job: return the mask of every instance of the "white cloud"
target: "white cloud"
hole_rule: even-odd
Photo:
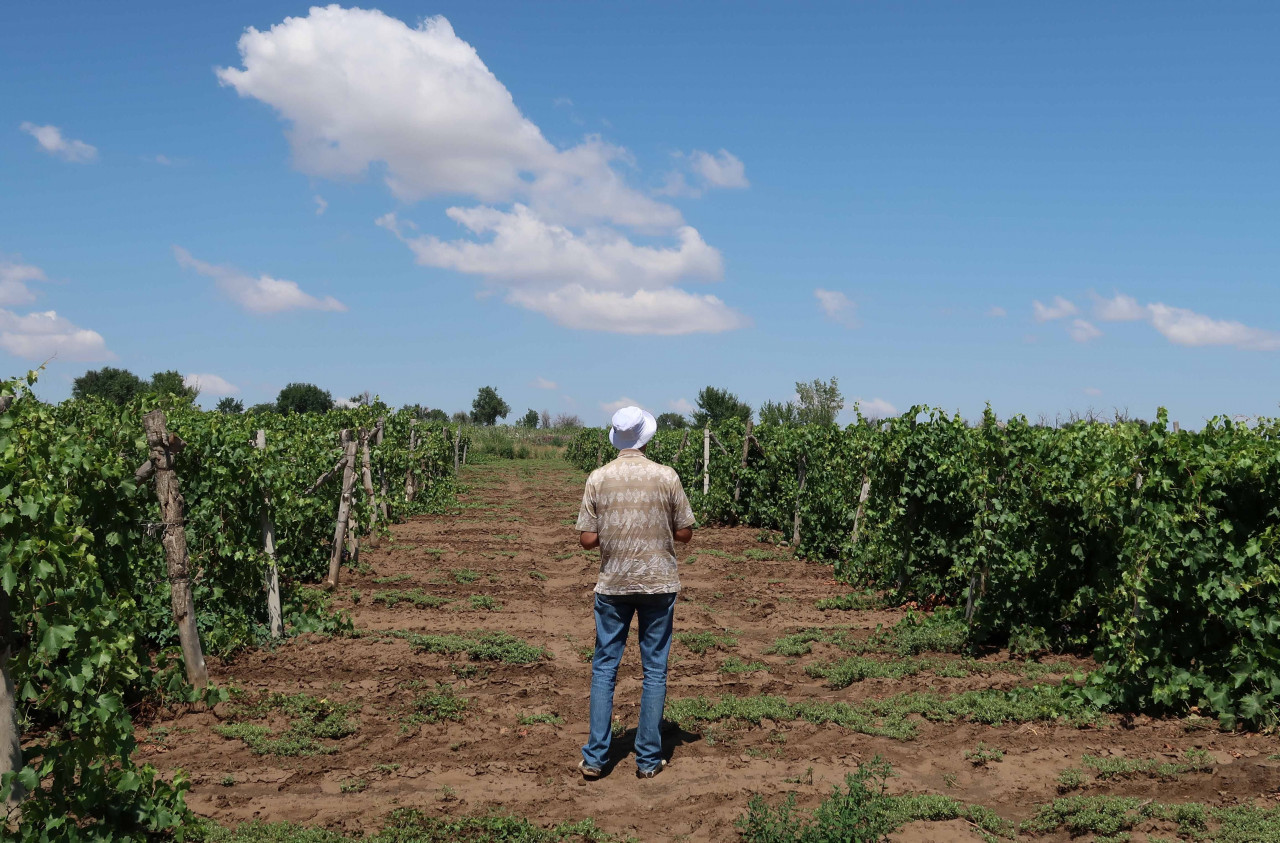
[[[680,398],[669,401],[669,406],[672,411],[685,415],[691,415],[696,407],[686,399]]]
[[[612,402],[601,403],[599,407],[610,417],[620,409],[627,406],[640,406],[638,402],[624,396]]]
[[[1076,342],[1085,343],[1090,341],[1102,335],[1102,331],[1088,321],[1081,319],[1074,319],[1068,331],[1069,336]]]
[[[510,290],[507,301],[546,315],[559,324],[571,328],[629,334],[679,335],[693,333],[717,333],[746,326],[750,322],[715,296],[691,294],[679,289],[636,290],[632,293],[587,290],[582,285],[573,284],[551,290]]]
[[[255,279],[231,267],[213,265],[196,259],[182,247],[174,246],[173,251],[179,264],[207,277],[214,279],[220,290],[244,310],[257,314],[270,314],[301,309],[343,312],[347,310],[347,306],[331,296],[318,298],[306,293],[293,281],[276,279],[264,274]]]
[[[183,376],[183,383],[185,387],[198,389],[201,394],[221,396],[233,395],[239,393],[240,389],[219,375],[207,373],[203,374],[188,374]]]
[[[103,337],[95,331],[80,328],[51,310],[20,315],[0,308],[0,347],[14,356],[35,360],[43,360],[53,357],[75,361],[93,361],[114,359],[114,355],[107,349]]]
[[[1174,344],[1194,347],[1226,345],[1245,350],[1280,351],[1280,333],[1252,327],[1233,321],[1219,320],[1182,308],[1172,307],[1159,303],[1147,305],[1153,327]]]
[[[22,122],[20,129],[34,137],[39,145],[45,152],[73,163],[87,163],[96,159],[98,152],[97,148],[80,140],[65,138],[58,127],[51,125],[40,126],[29,122]]]
[[[1100,396],[1103,394],[1101,389],[1094,387],[1087,387],[1083,389],[1084,394],[1095,397]]]
[[[162,154],[156,154],[152,160],[156,163],[165,166],[171,166],[173,162],[170,158]]]
[[[1002,318],[1008,315],[1005,308],[997,306],[992,306],[987,312],[987,316],[994,318]]]
[[[709,187],[742,189],[749,187],[743,162],[724,148],[713,154],[700,150],[693,151],[689,157],[690,167]]]
[[[870,419],[878,419],[896,416],[899,412],[895,406],[886,400],[878,397],[867,400],[857,399],[855,403],[862,415]]]
[[[270,104],[290,126],[287,132],[298,168],[310,174],[334,178],[357,177],[376,165],[393,195],[407,202],[440,195],[469,197],[480,204],[446,211],[470,236],[448,242],[432,235],[408,236],[408,224],[389,214],[377,221],[411,247],[419,264],[475,275],[503,288],[508,302],[552,315],[561,325],[651,334],[652,313],[586,325],[579,315],[551,313],[557,303],[577,299],[612,315],[617,304],[644,304],[654,297],[681,305],[679,325],[658,324],[659,334],[725,330],[747,321],[714,297],[692,295],[671,287],[686,280],[719,280],[723,272],[721,255],[685,223],[679,210],[631,187],[621,173],[635,166],[629,151],[593,135],[566,149],[556,148],[520,111],[506,88],[443,17],[426,18],[416,29],[379,11],[313,7],[307,17],[290,17],[265,32],[249,29],[238,43],[244,67],[218,69],[218,79],[242,95]],[[709,176],[724,182],[745,181],[736,158],[725,152],[699,161]],[[639,245],[619,229],[669,239],[670,245]]]
[[[838,291],[832,291],[818,288],[813,292],[821,308],[828,318],[840,324],[850,328],[857,327],[859,323],[856,318],[856,304],[843,293]]]
[[[517,202],[510,213],[486,206],[448,209],[448,216],[476,235],[494,235],[487,243],[463,239],[443,241],[433,236],[407,237],[395,214],[387,214],[376,221],[409,245],[421,265],[451,269],[518,286],[533,282],[562,284],[567,277],[598,288],[631,291],[648,286],[668,286],[684,276],[715,281],[723,270],[719,251],[707,245],[695,229],[683,225],[675,233],[680,245],[676,248],[639,246],[609,228],[591,229],[580,235],[563,226],[548,224],[529,208]]]
[[[534,379],[531,383],[532,386],[539,389],[554,390],[558,388],[557,383],[539,376]]]
[[[45,273],[36,266],[0,261],[0,306],[8,306],[28,304],[36,300],[36,295],[26,286],[31,281],[47,281]]]
[[[324,214],[327,209],[328,205],[327,201],[321,196],[317,194],[313,198],[316,205],[316,210],[315,212],[317,216]]]
[[[1046,305],[1037,300],[1033,302],[1034,319],[1039,322],[1050,321],[1075,315],[1078,311],[1075,304],[1061,296],[1055,296],[1050,305]]]
[[[1094,302],[1094,313],[1097,318],[1103,321],[1138,321],[1148,318],[1149,314],[1146,308],[1140,305],[1135,298],[1117,293],[1114,297],[1109,299],[1093,294]]]

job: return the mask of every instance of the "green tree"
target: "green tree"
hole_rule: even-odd
[[[304,383],[290,383],[280,391],[276,403],[277,411],[283,414],[317,412],[327,412],[333,408],[333,401],[331,393],[312,384]]]
[[[531,429],[537,429],[539,421],[539,412],[530,408],[518,423],[520,427]]]
[[[229,396],[225,396],[218,401],[215,410],[218,412],[228,414],[240,414],[244,413],[244,404],[239,400]]]
[[[761,406],[759,415],[761,425],[769,425],[792,424],[798,422],[799,418],[797,406],[794,402],[783,402],[765,401]]]
[[[455,424],[466,424],[471,421],[471,416],[467,413],[463,411],[457,411],[450,416],[450,421]]]
[[[275,413],[279,412],[278,408],[275,403],[270,402],[266,402],[253,405],[246,410],[250,414]]]
[[[838,413],[844,407],[844,400],[838,388],[837,378],[833,376],[828,383],[816,378],[810,383],[796,382],[796,392],[799,400],[797,410],[799,421],[806,424],[834,424]]]
[[[737,396],[729,391],[707,386],[699,392],[696,402],[697,408],[692,415],[693,426],[699,428],[705,427],[709,423],[713,425],[730,418],[736,417],[745,422],[752,417],[752,409],[750,405],[739,400]]]
[[[484,386],[479,389],[476,397],[473,401],[471,419],[477,424],[493,426],[498,418],[505,418],[511,411],[509,405],[501,398],[492,386]]]
[[[440,408],[432,408],[426,410],[421,416],[422,419],[427,421],[446,422],[449,420],[448,414]]]
[[[124,404],[146,390],[148,384],[126,369],[121,369],[107,366],[99,370],[90,370],[73,381],[72,397],[76,399],[95,397],[117,404]]]
[[[198,387],[186,385],[183,377],[177,370],[166,370],[153,374],[146,391],[160,395],[172,395],[187,401],[194,401],[199,392]]]
[[[667,412],[659,415],[656,420],[658,430],[679,430],[688,427],[688,421],[683,415],[673,412]]]

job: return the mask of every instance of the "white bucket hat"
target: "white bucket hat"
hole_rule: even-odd
[[[637,449],[643,447],[651,440],[657,429],[657,422],[652,414],[634,406],[628,406],[620,409],[613,415],[609,435],[610,442],[618,449]]]

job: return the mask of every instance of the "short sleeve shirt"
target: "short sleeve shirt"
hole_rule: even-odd
[[[578,532],[596,532],[600,538],[601,566],[595,593],[608,595],[675,593],[680,589],[673,532],[694,526],[695,518],[675,469],[651,461],[637,450],[625,450],[613,461],[592,472],[587,481],[577,523]]]

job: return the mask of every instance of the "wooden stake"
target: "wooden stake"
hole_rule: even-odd
[[[807,478],[807,457],[802,456],[798,468],[798,487],[796,503],[793,521],[793,533],[791,542],[792,548],[797,548],[800,542],[801,530],[801,502]]]
[[[454,472],[457,476],[460,466],[460,454],[461,428],[459,427],[454,433],[453,447],[454,467]]]
[[[705,497],[709,492],[709,487],[710,477],[709,473],[710,441],[711,434],[709,425],[704,428],[703,445],[703,459],[704,463],[703,484],[703,493]]]
[[[330,563],[328,578],[325,583],[327,588],[336,589],[339,582],[339,573],[350,514],[354,481],[357,441],[351,434],[350,429],[343,429],[340,433],[340,440],[344,447],[342,487]]]
[[[369,503],[369,523],[367,532],[372,536],[377,526],[379,509],[378,501],[375,495],[372,478],[370,442],[372,432],[362,429],[358,432],[362,459],[361,478],[363,488]],[[371,546],[376,545],[376,539],[371,539]]]
[[[866,501],[868,500],[871,483],[869,476],[864,473],[853,525],[852,536],[852,544],[857,544]]]
[[[387,523],[390,519],[389,510],[389,489],[385,469],[385,454],[380,461],[378,470],[380,490],[379,504],[383,521]],[[380,448],[384,443],[386,417],[384,416],[379,418],[375,431],[375,439],[374,444]]]
[[[181,441],[167,432],[165,412],[157,409],[146,414],[143,420],[150,452],[150,462],[153,468],[156,494],[159,501],[164,528],[162,542],[165,552],[171,592],[171,605],[180,640],[188,682],[196,688],[204,688],[209,681],[195,619],[196,613],[191,589],[189,563],[184,524],[185,508],[174,466],[176,453],[180,448],[173,447]]]
[[[743,442],[742,453],[739,472],[735,482],[734,497],[734,503],[737,504],[740,499],[742,477],[747,467],[748,454],[753,428],[753,420],[747,419]]]
[[[416,494],[415,463],[415,453],[417,442],[417,430],[418,420],[414,419],[409,421],[409,465],[405,480],[405,502],[412,502]]]
[[[283,634],[279,580],[274,537],[274,525],[270,514],[271,502],[269,494],[264,493],[264,503],[260,516],[264,552],[268,558],[266,581],[268,594],[267,598],[270,636],[274,639],[280,639]],[[258,449],[265,451],[266,445],[266,433],[264,429],[258,429],[255,444]]]

